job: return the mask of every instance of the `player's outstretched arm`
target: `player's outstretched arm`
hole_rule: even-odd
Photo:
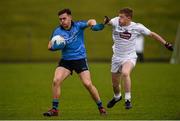
[[[150,34],[150,38],[151,37],[156,40],[163,44],[168,50],[173,51],[173,45],[170,43],[169,43],[162,38],[161,36],[154,32],[151,32]]]
[[[92,27],[90,28],[94,31],[99,31],[104,29],[104,24],[98,24],[95,19],[90,19],[90,21],[89,19],[87,23],[89,27]]]
[[[97,24],[96,20],[94,19],[89,19],[87,23],[89,27],[90,26],[91,27]]]

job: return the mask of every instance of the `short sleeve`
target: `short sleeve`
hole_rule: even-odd
[[[114,26],[118,25],[119,21],[119,17],[114,17],[116,18],[112,18],[110,21],[110,23],[113,27]]]
[[[143,25],[142,24],[138,24],[138,29],[141,34],[146,35],[150,35],[151,31]]]
[[[77,24],[81,29],[84,29],[88,27],[88,25],[87,21],[83,20],[82,21],[78,21]]]

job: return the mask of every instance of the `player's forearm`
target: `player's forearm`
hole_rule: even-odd
[[[165,43],[166,45],[166,42],[161,36],[154,32],[151,32],[150,36],[154,39],[158,41],[164,45]]]
[[[154,32],[151,32],[150,36],[156,40],[162,43],[168,50],[173,51],[173,45],[172,44],[165,41],[161,36]]]
[[[91,30],[95,31],[99,31],[104,29],[104,24],[98,24],[95,19],[90,19],[88,22],[88,26],[92,27],[91,28]]]

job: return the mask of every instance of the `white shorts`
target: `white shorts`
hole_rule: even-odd
[[[125,62],[130,61],[133,65],[135,67],[137,59],[138,58],[129,58],[131,57],[124,58],[114,56],[112,57],[111,70],[112,73],[117,73],[122,71],[122,66]]]

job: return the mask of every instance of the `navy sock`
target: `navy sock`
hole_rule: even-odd
[[[96,103],[98,107],[98,108],[102,108],[102,104],[101,100],[97,101]]]
[[[53,99],[52,104],[52,108],[58,110],[58,108],[59,100],[57,99]]]

